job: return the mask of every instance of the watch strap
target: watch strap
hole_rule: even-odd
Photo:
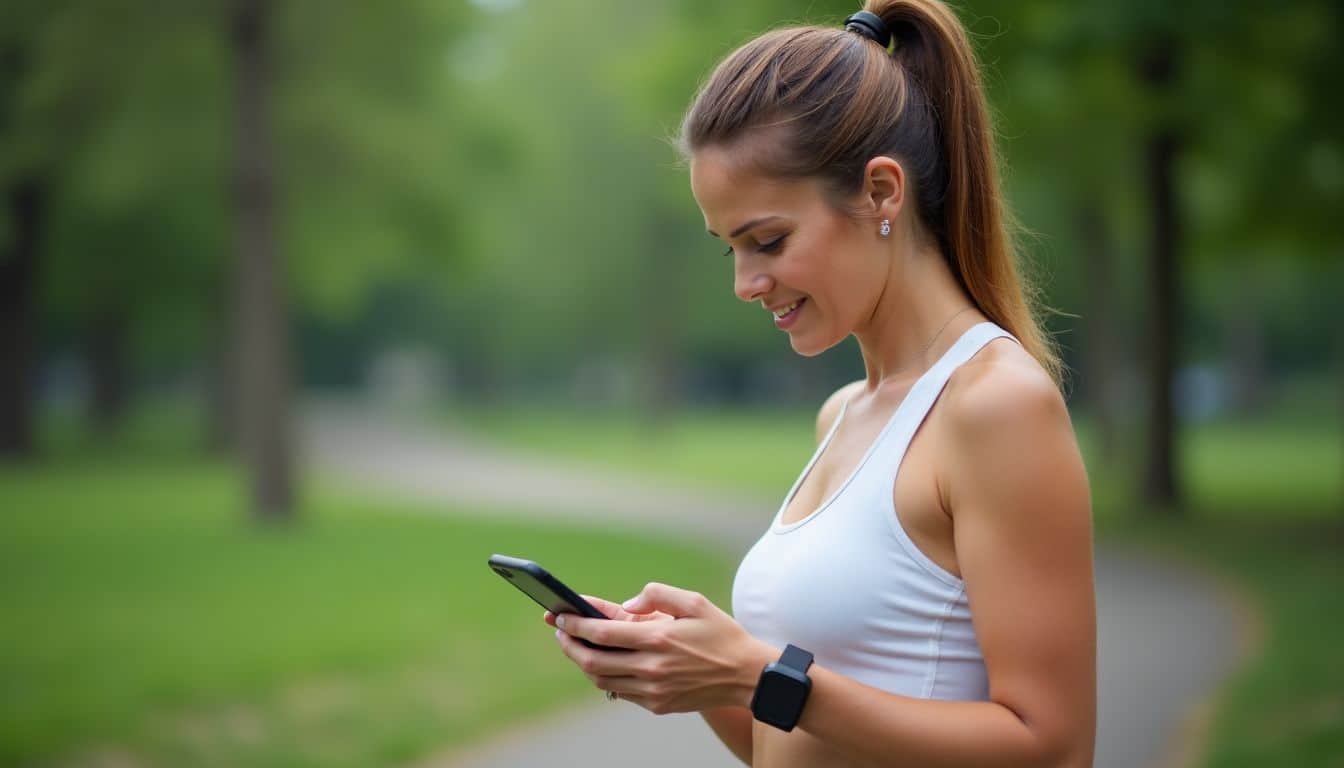
[[[805,673],[813,662],[814,657],[812,653],[789,643],[780,658],[779,663],[803,673]]]

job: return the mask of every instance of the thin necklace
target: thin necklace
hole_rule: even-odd
[[[929,341],[911,361],[911,362],[895,370],[885,373],[888,378],[892,375],[903,371],[909,368],[921,360],[937,339],[953,320],[961,314],[968,310],[973,308],[974,305],[968,305],[951,316],[939,329]]]

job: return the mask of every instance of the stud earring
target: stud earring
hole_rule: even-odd
[[[879,231],[881,236],[889,236],[891,229],[890,223],[888,219],[883,219],[881,223]]]

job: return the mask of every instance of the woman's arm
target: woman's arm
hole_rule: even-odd
[[[754,719],[749,709],[735,706],[701,710],[700,714],[723,743],[735,756],[748,766],[752,765],[753,749],[752,723]]]

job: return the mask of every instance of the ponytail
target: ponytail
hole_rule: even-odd
[[[1002,199],[994,135],[977,60],[964,27],[950,8],[937,0],[867,0],[864,9],[880,17],[893,34],[892,58],[928,101],[936,128],[944,174],[930,186],[942,187],[940,211],[927,211],[930,228],[936,233],[952,271],[983,314],[1013,334],[1061,386],[1063,382],[1063,365],[1053,340],[1043,329],[1038,288],[1018,274],[1018,255],[1012,231],[1017,226]]]
[[[1018,256],[1008,229],[1014,224],[1001,199],[993,134],[976,59],[965,30],[953,12],[939,0],[867,0],[863,9],[880,17],[892,34],[892,53],[868,38],[839,28],[801,27],[774,30],[747,42],[722,61],[697,95],[683,122],[680,141],[685,156],[704,146],[729,144],[755,127],[784,127],[780,139],[752,159],[760,172],[778,177],[821,178],[839,199],[861,187],[863,169],[871,158],[882,155],[899,158],[912,181],[920,223],[936,240],[953,274],[984,315],[1014,335],[1061,387],[1064,369],[1054,343],[1041,326],[1037,287],[1018,273]]]

